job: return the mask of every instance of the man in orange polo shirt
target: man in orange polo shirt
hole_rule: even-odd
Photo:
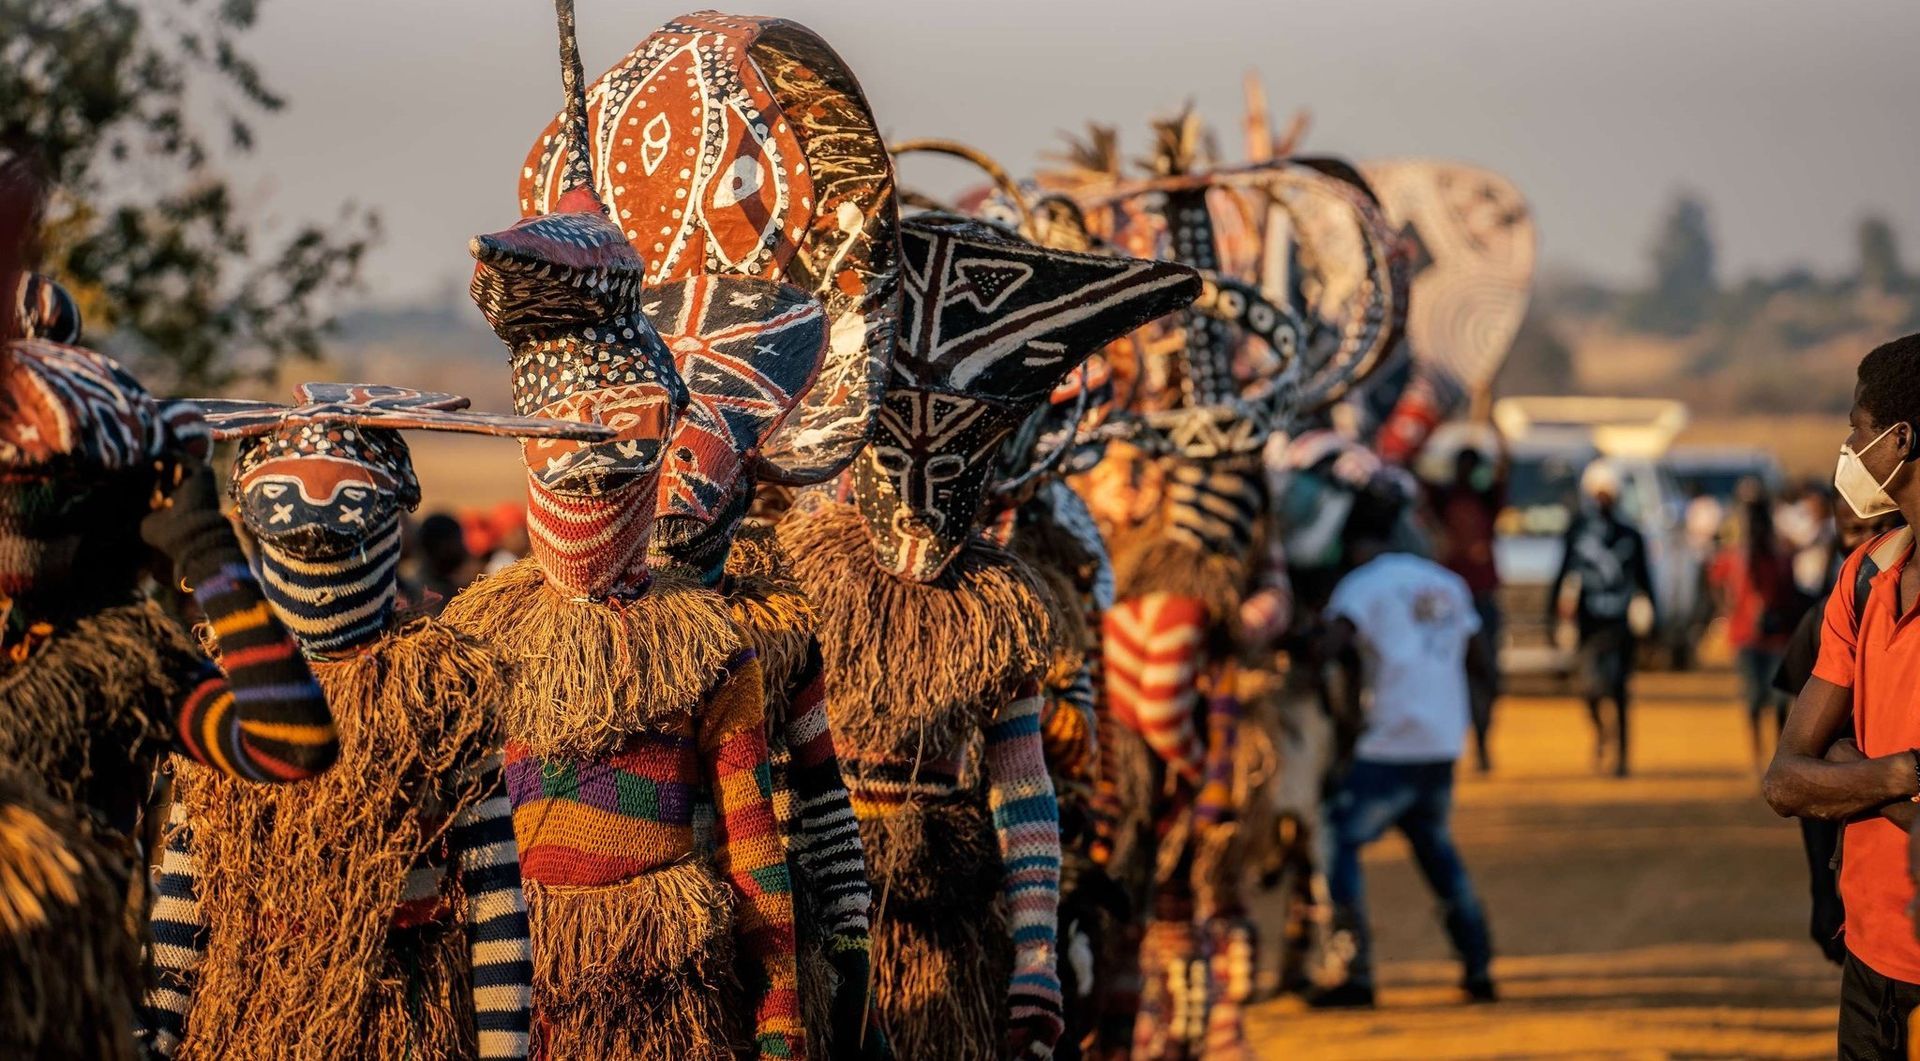
[[[1763,785],[1767,801],[1780,815],[1846,821],[1839,888],[1845,907],[1845,958],[1838,1035],[1841,1058],[1905,1057],[1910,1021],[1920,1002],[1920,946],[1905,910],[1916,892],[1907,872],[1907,834],[1920,807],[1920,649],[1920,564],[1911,564],[1912,534],[1901,531],[1872,540],[1850,557],[1826,606],[1815,672],[1794,703]],[[1864,519],[1899,510],[1911,525],[1920,525],[1920,475],[1911,470],[1920,446],[1920,334],[1877,347],[1862,361],[1835,484],[1845,502]],[[1856,611],[1861,565],[1870,562],[1877,568]]]

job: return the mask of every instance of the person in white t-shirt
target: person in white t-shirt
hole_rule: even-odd
[[[1395,512],[1387,502],[1357,504],[1347,523],[1346,538],[1355,567],[1337,584],[1325,613],[1333,658],[1358,659],[1357,680],[1349,681],[1365,723],[1350,767],[1327,810],[1335,850],[1329,881],[1338,925],[1351,933],[1355,949],[1345,982],[1313,998],[1316,1006],[1372,1006],[1375,996],[1359,852],[1395,827],[1407,838],[1422,874],[1441,903],[1445,927],[1464,968],[1462,986],[1473,1001],[1491,1001],[1497,996],[1490,974],[1491,948],[1485,915],[1449,831],[1454,764],[1463,751],[1470,724],[1469,667],[1492,668],[1470,592],[1461,578],[1438,564],[1412,554],[1388,551]]]

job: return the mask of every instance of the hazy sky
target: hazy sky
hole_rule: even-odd
[[[939,135],[967,140],[1024,173],[1059,132],[1095,119],[1120,125],[1130,155],[1144,146],[1146,118],[1194,98],[1237,153],[1242,71],[1262,71],[1276,114],[1312,110],[1308,148],[1361,158],[1422,153],[1474,161],[1508,173],[1535,204],[1546,261],[1620,278],[1639,275],[1657,216],[1675,190],[1695,187],[1709,198],[1726,276],[1803,262],[1826,269],[1851,261],[1853,225],[1864,211],[1886,212],[1920,263],[1920,70],[1911,53],[1920,36],[1920,4],[1909,0],[1078,0],[765,0],[754,8],[804,21],[833,44],[860,78],[888,137]],[[290,108],[261,126],[257,156],[237,165],[249,203],[276,221],[327,216],[345,199],[378,207],[387,235],[368,266],[368,297],[386,301],[448,288],[469,270],[465,240],[515,217],[514,180],[530,141],[560,103],[551,5],[543,0],[270,0],[248,45]],[[678,8],[625,0],[578,0],[581,44],[590,78],[610,65]],[[941,159],[908,159],[902,183],[944,190],[962,172]]]

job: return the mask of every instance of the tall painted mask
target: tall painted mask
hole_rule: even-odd
[[[619,229],[645,259],[648,285],[667,286],[704,273],[785,282],[813,295],[824,305],[829,345],[815,384],[800,394],[795,411],[763,442],[757,464],[767,480],[792,485],[824,481],[845,467],[868,439],[892,355],[899,307],[897,217],[892,164],[858,83],[841,58],[814,32],[785,19],[724,15],[709,10],[668,22],[595,83],[588,94],[585,136],[600,195]],[[521,175],[522,213],[554,210],[570,186],[567,134],[563,115],[536,141]]]
[[[1195,272],[1174,263],[1081,254],[1040,247],[993,226],[954,215],[929,213],[902,223],[902,339],[881,409],[877,438],[849,471],[854,496],[881,566],[898,577],[921,582],[935,580],[972,537],[1002,444],[1017,425],[1047,400],[1056,386],[1098,348],[1153,318],[1186,306],[1200,293]]]
[[[402,428],[589,443],[610,436],[611,428],[561,420],[468,412],[466,397],[372,385],[307,383],[297,388],[300,405],[208,399],[199,402],[216,439],[241,439],[230,487],[242,519],[260,545],[264,592],[307,649],[322,652],[340,651],[366,642],[387,627],[395,597],[401,515],[417,506],[420,493]]]

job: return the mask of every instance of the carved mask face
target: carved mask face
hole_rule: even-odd
[[[647,265],[646,283],[663,287],[705,274],[790,283],[820,300],[830,325],[831,345],[817,383],[800,395],[796,410],[762,439],[755,463],[763,476],[792,485],[824,481],[848,465],[866,440],[891,359],[898,308],[897,211],[891,159],[854,75],[825,40],[792,21],[703,11],[668,21],[598,79],[587,94],[585,138],[600,196]],[[572,186],[567,126],[557,117],[536,141],[522,169],[520,204],[523,214],[560,209],[563,190]]]
[[[1022,417],[1022,410],[963,395],[900,388],[889,391],[882,404],[876,437],[851,470],[855,500],[882,568],[901,578],[922,582],[935,580],[971,538],[994,468],[993,456]]]
[[[1147,320],[1193,301],[1200,285],[1191,270],[1166,263],[1071,253],[1037,246],[991,226],[951,215],[929,214],[913,218],[902,226],[903,296],[902,341],[873,442],[851,470],[856,500],[883,568],[900,577],[922,582],[934,580],[971,537],[1004,440],[1090,353]]]

